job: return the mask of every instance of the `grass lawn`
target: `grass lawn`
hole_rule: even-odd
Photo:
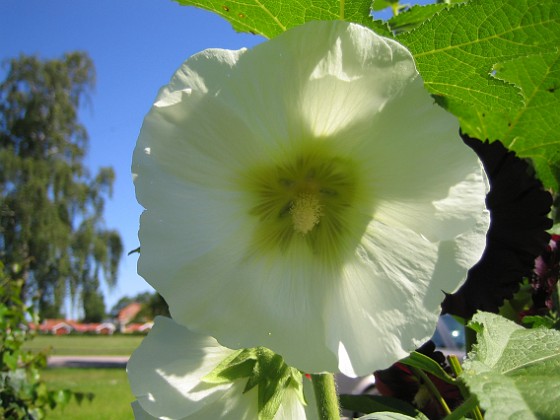
[[[125,420],[134,418],[129,404],[135,399],[129,388],[125,369],[56,368],[43,370],[41,376],[49,389],[67,389],[80,392],[91,392],[95,394],[92,401],[85,399],[79,405],[74,398],[63,410],[59,408],[47,414],[47,420],[65,420],[69,419],[86,420]]]
[[[129,404],[135,399],[130,390],[126,373],[123,368],[47,368],[40,373],[49,390],[68,389],[76,392],[93,393],[95,397],[91,401],[84,399],[80,404],[73,398],[69,404],[63,409],[59,408],[47,414],[47,420],[133,420],[133,414]],[[95,356],[111,355],[122,356],[129,356],[140,344],[145,336],[116,335],[111,336],[69,335],[65,336],[39,335],[32,340],[26,343],[25,348],[34,351],[38,351],[50,347],[50,355]]]
[[[115,334],[111,336],[97,335],[68,335],[64,336],[48,335],[39,335],[35,337],[30,341],[26,343],[24,348],[35,351],[39,351],[48,347],[52,348],[50,355],[130,355],[140,344],[145,336],[136,336]]]

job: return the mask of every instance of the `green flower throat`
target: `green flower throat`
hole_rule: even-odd
[[[259,222],[254,237],[255,250],[279,250],[284,253],[296,249],[300,250],[307,249],[316,257],[330,261],[338,260],[353,238],[359,238],[365,225],[358,209],[368,201],[358,177],[358,165],[350,159],[339,154],[333,153],[322,143],[316,142],[307,147],[299,150],[272,164],[253,169],[247,173],[248,187],[253,205],[250,209],[250,214],[258,218]]]

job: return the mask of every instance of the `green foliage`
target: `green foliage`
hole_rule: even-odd
[[[464,364],[464,372],[460,377],[467,385],[471,393],[475,395],[488,418],[524,418],[555,419],[560,418],[560,406],[558,402],[560,395],[558,385],[560,381],[560,332],[543,328],[526,329],[498,315],[487,313],[478,313],[473,319],[471,326],[477,333],[478,343]]]
[[[441,2],[436,4],[430,4],[423,6],[415,6],[407,10],[403,13],[401,13],[389,19],[388,24],[393,33],[398,34],[409,31],[416,28],[426,21],[428,20],[441,11],[450,6]]]
[[[415,351],[410,354],[407,358],[401,360],[400,362],[406,365],[419,369],[436,377],[450,384],[455,384],[455,379],[448,374],[436,361],[429,357],[421,353]]]
[[[557,133],[560,126],[560,75],[558,68],[560,37],[560,11],[555,0],[517,1],[500,0],[494,1],[475,0],[443,9],[414,30],[396,37],[412,51],[426,86],[436,97],[440,104],[459,117],[464,131],[475,138],[494,140],[499,139],[521,157],[532,158],[539,176],[546,186],[557,190],[560,171],[560,144]]]
[[[175,0],[182,5],[196,6],[215,13],[223,17],[230,22],[235,30],[261,35],[268,38],[272,38],[290,28],[315,20],[344,20],[358,23],[371,28],[381,33],[387,33],[386,26],[378,22],[374,22],[370,15],[372,0],[349,0],[345,1],[323,0],[314,0],[303,2],[296,0],[288,1],[266,0],[233,1],[229,0]]]
[[[24,304],[20,298],[21,288],[24,282],[8,279],[4,273],[4,268],[0,263],[0,418],[19,419],[39,419],[44,417],[47,410],[59,406],[64,406],[72,396],[72,392],[64,389],[58,390],[48,390],[45,384],[40,378],[40,370],[45,367],[47,354],[45,350],[35,353],[24,349],[23,345],[34,337],[34,332],[27,327],[27,317],[37,323],[37,318],[35,312]]]
[[[392,7],[399,4],[399,0],[373,0],[372,9],[374,11],[380,11],[387,8]]]
[[[97,289],[97,287],[93,288],[86,286],[82,293],[82,297],[84,313],[84,322],[97,323],[102,322],[105,317],[105,305],[104,301],[103,296]]]
[[[395,414],[405,415],[405,418],[427,419],[420,411],[411,405],[397,398],[368,395],[340,395],[340,407],[363,413],[375,413],[375,415],[382,415],[389,412]]]
[[[549,315],[540,315],[524,316],[522,320],[523,325],[527,326],[530,328],[542,328],[555,329],[560,330],[560,319],[556,313],[553,313]]]
[[[152,293],[146,292],[141,300],[132,300],[142,303],[142,308],[140,311],[131,322],[144,322],[153,320],[157,316],[163,316],[170,317],[169,307],[163,298],[160,294],[156,292]],[[140,295],[136,296],[140,298]]]
[[[24,279],[23,297],[38,296],[41,315],[52,317],[57,315],[67,291],[78,298],[80,290],[85,286],[93,288],[101,275],[109,284],[115,284],[118,264],[122,253],[121,240],[116,231],[104,229],[102,215],[105,198],[111,194],[114,173],[111,168],[103,168],[94,176],[90,175],[83,163],[88,141],[86,130],[78,121],[78,110],[94,83],[94,67],[88,56],[83,53],[69,53],[59,60],[42,61],[35,57],[23,56],[10,60],[6,78],[0,85],[0,256],[13,276]]]
[[[484,136],[490,138],[499,138],[510,148],[516,151],[519,155],[531,158],[542,182],[558,191],[560,176],[560,139],[557,131],[560,126],[560,48],[556,47],[549,52],[520,57],[495,65],[496,78],[512,85],[520,90],[523,100],[522,105],[504,115],[498,115],[493,113],[484,117],[479,125],[467,127],[470,131],[483,131]]]
[[[219,384],[231,382],[235,380],[247,378],[244,393],[258,386],[258,420],[272,420],[277,412],[287,389],[296,390],[303,404],[304,403],[302,375],[299,371],[286,365],[282,357],[263,347],[248,349],[243,349],[233,353],[202,379],[209,384]]]

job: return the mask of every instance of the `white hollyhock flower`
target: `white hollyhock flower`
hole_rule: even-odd
[[[307,372],[340,370],[349,375],[360,375],[388,366],[424,342],[433,333],[444,292],[454,292],[483,251],[489,216],[483,203],[488,186],[476,155],[460,141],[457,119],[436,106],[419,78],[411,54],[401,45],[356,24],[340,22],[312,22],[293,29],[250,50],[206,50],[188,59],[158,96],[143,125],[132,161],[138,200],[146,209],[141,218],[139,273],[163,295],[175,321],[213,336],[230,348],[265,346],[282,355],[287,363]]]
[[[221,372],[230,365],[223,366],[224,361],[231,360],[238,352],[222,347],[214,338],[194,333],[168,318],[157,317],[152,330],[131,357],[127,365],[127,371],[131,388],[137,399],[132,405],[136,419],[212,419],[253,420],[266,417],[259,417],[258,404],[261,383],[245,391],[249,377],[245,369],[238,369],[238,378],[230,381],[219,381],[208,379],[212,372],[222,367]],[[286,419],[303,420],[317,418],[314,405],[304,406],[298,386],[303,387],[299,373],[299,384],[293,382],[285,387],[285,392],[279,397],[278,406],[274,411],[274,420]],[[272,382],[275,378],[267,376],[266,381]],[[264,366],[259,366],[258,372],[265,370]],[[288,377],[293,380],[286,369]]]

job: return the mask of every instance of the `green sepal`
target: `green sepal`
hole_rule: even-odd
[[[252,375],[256,361],[255,349],[243,349],[235,352],[226,358],[209,373],[202,378],[202,381],[211,384],[221,384],[233,382],[234,380],[249,377]]]
[[[247,382],[244,393],[258,385],[258,416],[259,420],[272,420],[279,408],[283,398],[287,387],[287,383],[290,377],[289,368],[284,362],[282,357],[263,347],[258,347],[257,352],[258,360],[256,364],[252,375]]]
[[[281,356],[263,347],[244,349],[234,352],[215,367],[212,371],[202,378],[203,382],[215,385],[230,383],[236,380],[247,379],[243,394],[257,387],[258,409],[258,420],[272,420],[278,411],[283,400],[286,390],[290,389],[297,394],[299,400],[305,405],[305,399],[303,392],[302,374],[297,370],[286,365]]]

